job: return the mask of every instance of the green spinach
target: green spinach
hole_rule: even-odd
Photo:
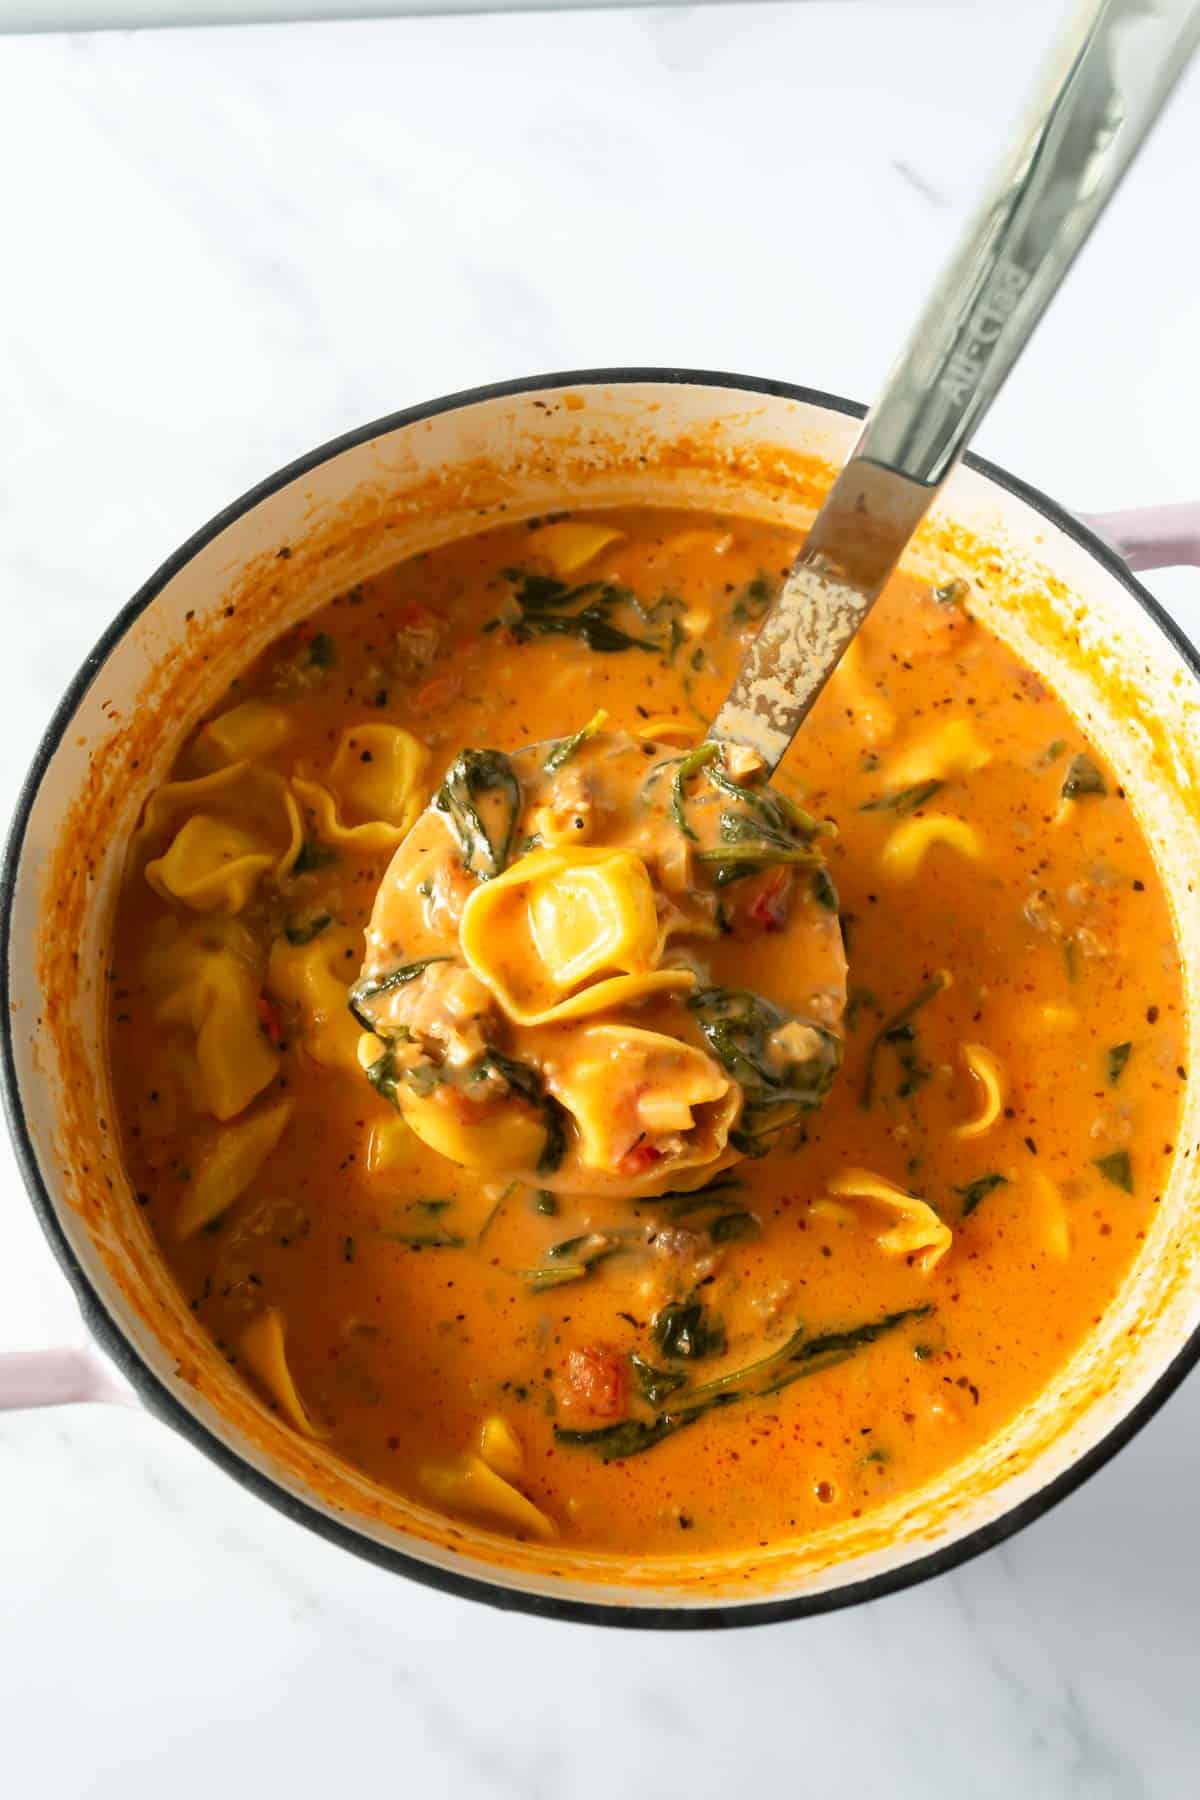
[[[1072,758],[1061,788],[1062,798],[1071,800],[1089,796],[1104,796],[1108,790],[1103,774],[1092,758],[1085,753],[1079,753]]]
[[[757,1215],[747,1210],[739,1210],[721,1214],[712,1220],[708,1227],[709,1236],[714,1245],[748,1241],[757,1237],[761,1231],[761,1223]]]
[[[960,1217],[964,1220],[972,1214],[987,1196],[1003,1185],[1008,1185],[1008,1177],[998,1173],[988,1173],[954,1189],[963,1201]]]
[[[687,1383],[687,1376],[684,1372],[658,1368],[633,1351],[629,1356],[629,1361],[642,1397],[653,1407],[657,1407],[667,1398]]]
[[[1094,1159],[1095,1166],[1108,1182],[1128,1194],[1132,1194],[1134,1186],[1131,1157],[1127,1150],[1118,1150]]]
[[[701,1359],[722,1353],[727,1345],[723,1323],[707,1311],[701,1301],[693,1297],[686,1301],[667,1303],[653,1318],[651,1330],[655,1344],[664,1355],[681,1360]]]
[[[686,814],[686,782],[697,774],[719,754],[719,747],[712,743],[704,743],[679,759],[672,778],[671,809],[672,819],[682,834],[692,841],[697,841],[697,834],[688,822]]]
[[[368,1008],[368,1003],[416,980],[432,965],[452,960],[447,956],[439,955],[421,959],[389,970],[379,975],[364,977],[349,988],[347,1004],[355,1019],[366,1031],[377,1031],[377,1023]]]
[[[337,860],[337,851],[314,839],[304,839],[289,872],[294,876],[314,872],[331,864]]]
[[[325,911],[303,920],[289,921],[285,926],[285,934],[289,943],[297,947],[309,944],[332,923],[332,915]]]
[[[927,803],[946,784],[940,779],[930,779],[879,797],[858,809],[863,812],[889,811],[903,815],[914,812]]]
[[[494,1074],[500,1076],[510,1088],[541,1112],[545,1128],[545,1143],[536,1167],[536,1172],[543,1175],[552,1173],[560,1166],[567,1149],[566,1113],[558,1101],[548,1093],[541,1077],[531,1066],[504,1055],[494,1049],[488,1051],[468,1070],[467,1082],[487,1079]]]
[[[811,878],[811,891],[816,902],[825,910],[835,913],[839,912],[840,900],[836,886],[825,864],[820,864],[813,871]]]
[[[697,853],[697,861],[712,866],[717,887],[749,876],[764,867],[791,864],[813,866],[821,863],[812,843],[825,829],[809,814],[771,786],[735,782],[716,760],[704,764],[707,779],[729,803],[719,815],[720,845]]]
[[[842,1059],[841,1039],[822,1025],[797,1019],[758,994],[713,987],[697,989],[687,1001],[714,1056],[743,1090],[744,1106],[741,1121],[729,1140],[746,1155],[763,1155],[775,1134],[823,1102]],[[787,1049],[786,1026],[802,1025],[803,1052],[797,1056]]]
[[[466,749],[453,761],[432,804],[447,817],[459,845],[465,869],[481,880],[492,879],[506,869],[522,804],[521,788],[509,758],[499,751]],[[479,805],[494,800],[498,818],[491,832],[485,824]]]
[[[599,710],[588,722],[573,734],[559,740],[548,752],[543,763],[543,773],[548,774],[557,773],[582,745],[597,733],[605,723],[607,715]]]
[[[538,635],[573,636],[597,653],[612,654],[634,649],[670,656],[674,646],[668,641],[638,637],[613,622],[612,613],[626,607],[647,616],[630,591],[614,583],[588,582],[572,587],[553,577],[512,572],[518,584],[514,596],[519,616],[509,629],[519,643]]]
[[[925,984],[909,1002],[883,1024],[874,1036],[868,1049],[860,1102],[863,1109],[869,1109],[874,1100],[877,1062],[881,1049],[886,1045],[897,1046],[904,1075],[900,1090],[901,1097],[907,1097],[924,1077],[915,1049],[915,1033],[912,1022],[916,1015],[950,985],[950,975],[940,970]]]
[[[560,1242],[547,1249],[545,1264],[523,1271],[524,1280],[536,1291],[557,1287],[583,1278],[596,1266],[626,1246],[624,1233],[587,1233]]]

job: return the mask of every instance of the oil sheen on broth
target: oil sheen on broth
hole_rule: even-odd
[[[545,1132],[529,1139],[522,1180],[493,1142],[460,1167],[424,1144],[393,1103],[405,1065],[381,1067],[380,995],[363,989],[364,934],[391,858],[466,746],[509,751],[593,728],[559,762],[586,800],[592,759],[610,753],[657,767],[666,792],[703,732],[797,546],[791,534],[740,520],[636,509],[505,527],[414,559],[344,596],[270,647],[187,742],[135,835],[115,929],[110,1049],[125,1159],[143,1211],[189,1303],[233,1363],[296,1431],[318,1433],[352,1464],[419,1501],[505,1533],[623,1554],[786,1540],[912,1490],[1005,1425],[1093,1325],[1137,1252],[1165,1180],[1184,1076],[1181,986],[1170,917],[1148,849],[1117,782],[1053,693],[972,617],[970,585],[893,581],[775,779],[806,854],[744,863],[703,902],[686,832],[674,842],[676,902],[707,906],[706,927],[661,961],[692,970],[688,992],[631,1001],[625,1020],[682,1032],[695,1047],[693,1110],[616,1147],[628,1180],[539,1179]],[[720,1135],[720,1070],[744,1079],[763,1037],[708,1032],[695,992],[765,996],[788,1012],[822,992],[832,1052],[791,1116],[706,1171],[681,1151],[687,1116]],[[489,1070],[526,1125],[544,1107],[574,1147],[581,1125],[543,1085]],[[471,869],[460,843],[457,906],[502,871]],[[688,808],[710,793],[702,760],[680,784]],[[505,866],[539,847],[524,810]],[[484,960],[499,953],[503,911],[478,934]]]

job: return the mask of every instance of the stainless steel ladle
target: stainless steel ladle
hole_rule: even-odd
[[[755,749],[771,771],[777,766],[984,416],[1200,42],[1199,0],[1092,0],[1080,8],[1051,56],[1013,144],[895,365],[707,735]]]

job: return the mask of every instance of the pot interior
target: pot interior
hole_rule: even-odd
[[[797,1611],[900,1579],[913,1563],[987,1541],[1068,1486],[1074,1469],[1133,1428],[1171,1364],[1181,1370],[1200,1316],[1200,1234],[1191,1168],[1200,1099],[1190,1083],[1171,1177],[1142,1252],[1112,1307],[1039,1398],[979,1451],[920,1491],[801,1542],[704,1560],[685,1556],[633,1562],[514,1543],[484,1529],[448,1522],[382,1489],[285,1427],[245,1388],[195,1322],[159,1259],[118,1162],[104,1049],[106,942],[126,841],[148,792],[162,779],[184,733],[268,639],[348,586],[411,554],[488,525],[564,506],[632,503],[721,509],[798,526],[807,522],[858,427],[837,403],[705,379],[580,377],[464,400],[387,422],[267,484],[200,534],[135,599],[86,667],[52,725],[18,816],[9,865],[10,1097],[36,1200],[98,1328],[156,1407],[270,1496],[356,1547],[412,1559],[435,1579],[481,1583],[484,1596],[684,1614],[789,1601]],[[1153,849],[1173,907],[1194,1037],[1200,928],[1192,871],[1200,864],[1196,746],[1200,690],[1185,657],[1127,580],[1069,529],[977,467],[954,476],[911,557],[922,573],[973,576],[979,616],[1053,686],[1115,767]]]

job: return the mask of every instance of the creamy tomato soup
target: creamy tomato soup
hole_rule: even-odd
[[[1181,982],[1168,906],[1122,789],[1055,695],[972,617],[970,584],[893,581],[769,787],[750,757],[705,742],[705,730],[798,546],[793,534],[737,519],[632,509],[511,525],[413,559],[337,600],[259,657],[188,740],[138,826],[115,924],[110,1045],[124,1155],[140,1203],[183,1292],[228,1359],[289,1424],[418,1502],[519,1537],[629,1554],[773,1544],[870,1509],[945,1470],[1012,1419],[1095,1323],[1136,1255],[1165,1179],[1184,1079]]]

